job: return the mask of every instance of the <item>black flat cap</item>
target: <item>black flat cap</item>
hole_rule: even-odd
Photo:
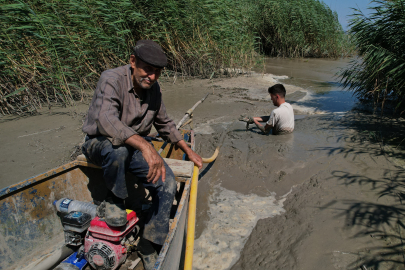
[[[167,63],[167,58],[163,50],[160,45],[155,42],[151,40],[141,40],[137,41],[136,45],[133,49],[133,51],[134,55],[146,63],[158,68],[161,68],[166,67]]]

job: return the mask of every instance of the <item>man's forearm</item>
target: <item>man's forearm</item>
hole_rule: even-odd
[[[265,127],[259,123],[258,119],[255,117],[254,119],[253,117],[254,123],[261,131],[265,133]]]
[[[265,134],[266,134],[271,130],[272,126],[267,124],[266,125],[266,126],[261,125],[258,120],[257,118],[252,119],[254,120],[254,124]]]
[[[199,167],[199,169],[201,169],[203,164],[202,162],[202,158],[197,154],[188,146],[184,140],[181,140],[174,144],[178,147],[187,155],[190,161],[194,162],[195,165]]]
[[[146,150],[151,150],[152,145],[145,140],[145,139],[138,135],[134,135],[130,137],[124,142],[134,148],[143,152]]]
[[[184,140],[181,140],[176,143],[174,144],[178,147],[185,153],[188,155],[192,152],[193,152],[191,148],[188,146]]]
[[[258,128],[264,133],[266,133],[265,127],[260,124],[255,123]]]
[[[260,117],[253,117],[253,120],[257,120],[259,122],[267,122],[268,121],[270,117],[268,116],[262,116]]]

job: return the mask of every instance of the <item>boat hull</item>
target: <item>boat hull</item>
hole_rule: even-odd
[[[104,200],[108,191],[103,180],[102,169],[88,162],[76,160],[37,176],[28,179],[18,184],[0,190],[0,262],[0,270],[22,269],[44,259],[54,250],[64,245],[64,236],[59,214],[53,205],[53,201],[63,198],[68,198],[81,201],[95,202]],[[184,251],[184,243],[190,185],[191,178],[186,175],[175,177],[181,184],[181,194],[178,198],[176,214],[171,224],[170,231],[158,259],[155,269],[179,269]],[[127,207],[136,211],[141,211],[143,201],[138,198],[145,198],[146,194],[142,186],[133,175],[127,173],[127,184],[129,197],[126,201]],[[162,153],[163,157],[180,160],[185,158],[184,152],[169,145]],[[182,164],[184,171],[192,170],[192,164]],[[191,141],[192,133],[183,133],[185,138]],[[159,150],[163,142],[154,142],[155,148]]]

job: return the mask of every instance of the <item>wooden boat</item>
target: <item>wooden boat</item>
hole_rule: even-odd
[[[107,191],[102,176],[102,172],[100,168],[88,162],[84,159],[79,159],[19,183],[0,190],[0,270],[23,269],[41,269],[58,256],[63,256],[72,251],[66,250],[64,242],[64,235],[60,216],[53,205],[54,201],[63,198],[68,198],[81,201],[93,202],[102,201]],[[193,163],[185,160],[186,156],[182,151],[160,141],[153,141],[156,150],[160,151],[161,155],[172,169],[178,182],[179,190],[175,214],[173,218],[167,238],[159,256],[155,269],[178,269],[184,256],[185,244],[185,230],[191,179],[193,170]],[[142,201],[145,197],[145,191],[131,174],[127,174],[127,183],[130,200],[126,200],[127,206],[137,212],[141,209]],[[194,132],[189,130],[181,130],[185,140],[194,149]],[[126,265],[130,265],[131,261],[127,259]],[[129,269],[123,266],[120,269]]]

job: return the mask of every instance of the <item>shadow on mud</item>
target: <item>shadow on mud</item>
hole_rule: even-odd
[[[342,171],[332,171],[333,179],[346,186],[355,185],[359,185],[363,186],[370,185],[372,186],[371,190],[375,192],[379,199],[385,197],[385,201],[390,203],[376,203],[353,200],[347,200],[342,202],[345,206],[336,217],[345,217],[345,221],[346,226],[356,227],[360,229],[351,237],[356,238],[371,237],[380,240],[377,245],[367,248],[365,253],[360,254],[361,264],[366,266],[369,269],[400,269],[404,266],[405,230],[405,210],[404,206],[405,192],[405,171],[401,169],[394,171],[387,170],[383,179],[374,179],[359,175],[352,174]],[[358,269],[358,262],[349,265],[351,269]],[[331,202],[327,207],[331,207],[336,202]],[[391,267],[386,268],[387,264]]]
[[[372,178],[359,174],[355,174],[339,170],[332,171],[332,176],[329,180],[337,181],[341,185],[350,186],[357,185],[365,188],[372,193],[378,203],[358,200],[349,200],[341,201],[345,207],[338,209],[339,213],[335,217],[345,217],[346,225],[357,229],[352,237],[357,239],[367,237],[373,238],[378,241],[359,255],[361,265],[365,265],[367,269],[403,269],[405,262],[405,169],[405,142],[404,138],[405,130],[404,120],[400,119],[361,114],[353,112],[335,121],[326,121],[323,128],[344,129],[353,129],[353,135],[343,135],[337,138],[346,142],[345,147],[328,147],[316,148],[320,150],[327,151],[329,155],[342,154],[353,161],[360,160],[366,155],[375,163],[387,162],[387,167],[381,176]],[[332,208],[338,201],[332,201],[323,208]],[[358,261],[350,265],[350,269],[359,269]]]
[[[401,165],[405,165],[405,120],[401,118],[387,117],[382,117],[370,114],[360,113],[354,111],[342,116],[327,116],[323,117],[324,123],[321,127],[321,129],[346,130],[350,129],[354,131],[352,135],[347,135],[347,133],[343,133],[344,135],[338,136],[338,141],[344,141],[350,143],[345,147],[326,147],[318,148],[315,150],[327,150],[330,155],[339,154],[354,155],[354,159],[357,155],[368,153],[373,157],[384,156],[396,159]]]

